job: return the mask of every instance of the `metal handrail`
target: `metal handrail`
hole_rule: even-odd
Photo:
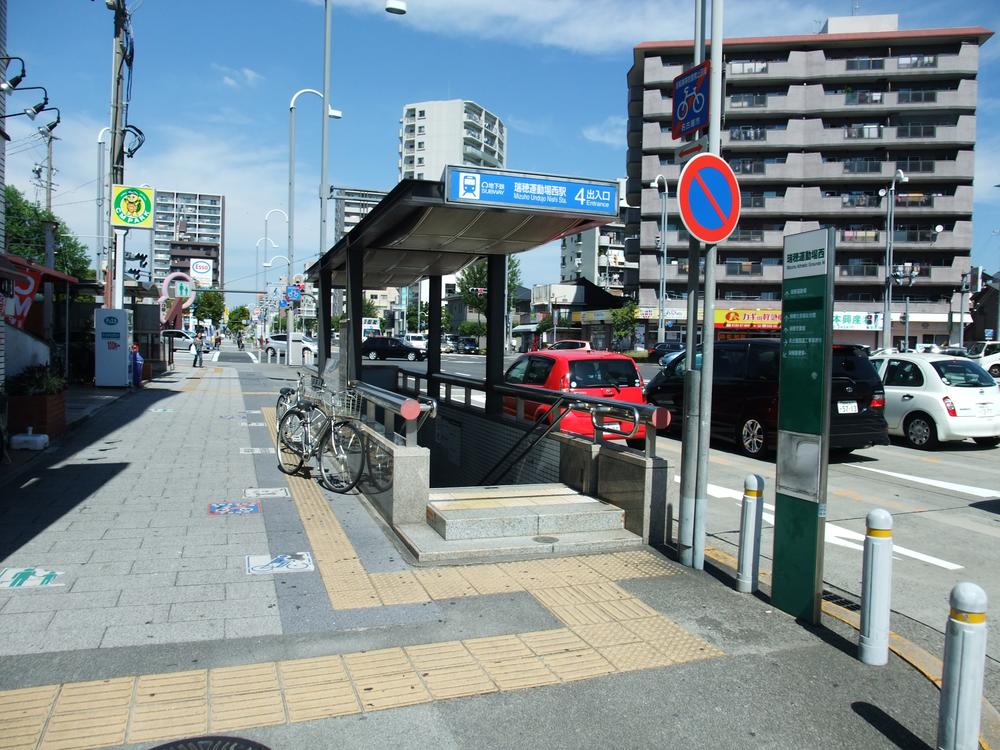
[[[623,418],[634,420],[638,424],[645,424],[657,429],[663,429],[669,425],[669,412],[664,408],[649,404],[626,403],[570,392],[569,397],[567,392],[529,386],[503,384],[495,386],[497,392],[519,398],[551,404],[568,397],[573,400],[573,408],[579,410],[588,410],[592,407],[605,407],[616,412],[620,411],[628,416]],[[601,429],[607,433],[615,430]]]
[[[395,432],[394,416],[399,416],[404,420],[406,445],[412,447],[417,445],[417,433],[427,419],[437,415],[437,401],[426,396],[406,397],[385,389],[358,380],[348,384],[366,399],[368,406],[368,420],[375,422],[375,407],[382,407],[390,418],[383,419],[383,432],[390,440]]]

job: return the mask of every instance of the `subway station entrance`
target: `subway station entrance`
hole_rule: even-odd
[[[663,409],[504,383],[504,294],[487,294],[485,376],[481,379],[442,372],[442,275],[456,273],[480,259],[487,263],[487,290],[506,289],[506,257],[611,221],[619,212],[616,182],[449,166],[442,181],[402,180],[361,222],[306,271],[318,287],[319,371],[342,386],[356,388],[365,401],[362,411],[370,445],[368,473],[358,486],[373,507],[420,561],[457,561],[626,549],[663,541],[666,524],[667,463],[655,453],[656,427],[666,425]],[[426,369],[364,361],[361,355],[363,290],[407,286],[426,279],[429,285]],[[571,410],[589,413],[595,427],[592,439],[559,431],[559,417]],[[624,419],[647,426],[644,451],[613,439],[612,425]],[[346,292],[346,315],[340,326],[340,346],[333,350],[330,321],[335,289]],[[524,420],[524,403],[550,403],[550,416],[535,422]]]

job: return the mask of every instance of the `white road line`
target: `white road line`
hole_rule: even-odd
[[[248,355],[253,363],[258,363],[258,359],[254,354],[249,351],[244,352]]]
[[[220,350],[216,350],[213,354],[211,360],[213,362],[217,362],[221,353],[221,351]]]
[[[827,521],[824,526],[826,543],[862,551],[865,535]],[[961,570],[963,566],[935,557],[911,550],[894,544],[893,549],[894,553],[917,560],[949,570]],[[741,501],[743,496],[741,491],[737,491],[709,483],[707,487],[708,494],[713,497]],[[767,524],[774,526],[774,515],[775,507],[770,504],[764,503],[762,517]],[[680,476],[675,474],[674,479],[675,483],[680,483]]]
[[[993,498],[1000,497],[1000,489],[989,489],[966,485],[953,483],[906,474],[877,469],[857,464],[845,464],[848,466],[897,478],[909,480],[918,483],[984,498]]]

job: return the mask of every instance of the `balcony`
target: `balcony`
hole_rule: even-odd
[[[897,138],[936,138],[936,126],[932,125],[911,124],[897,126],[895,134]]]
[[[725,275],[729,277],[736,276],[764,276],[762,263],[755,262],[729,261],[725,263]]]
[[[760,243],[764,242],[764,230],[760,229],[735,229],[728,238],[729,243]]]
[[[762,127],[746,126],[739,126],[729,128],[729,139],[731,142],[742,141],[765,141],[767,138],[767,129]]]
[[[643,82],[646,87],[665,86],[672,85],[673,79],[684,71],[684,66],[680,64],[664,64],[663,58],[657,55],[652,55],[645,58],[644,65]]]
[[[879,125],[863,125],[861,126],[850,126],[843,128],[843,137],[847,140],[870,140],[881,139],[883,128]]]
[[[882,234],[879,230],[871,229],[844,229],[839,231],[839,241],[846,243],[852,243],[865,244],[878,243]]]
[[[864,57],[845,60],[845,71],[883,71],[885,68],[885,58],[872,58]]]
[[[866,265],[844,265],[836,266],[836,275],[839,280],[849,279],[854,280],[860,280],[864,279],[875,280],[880,283],[885,279],[882,270],[884,266],[864,264]]]
[[[765,61],[737,61],[729,64],[728,73],[729,76],[742,76],[768,74],[769,70],[769,63]]]
[[[870,105],[874,104],[879,105],[883,104],[885,100],[885,93],[872,91],[859,91],[844,94],[844,102],[847,106]]]
[[[727,110],[755,108],[766,108],[768,104],[768,96],[765,94],[741,93],[739,94],[733,94],[729,99]]]

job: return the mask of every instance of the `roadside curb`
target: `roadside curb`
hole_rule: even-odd
[[[943,661],[924,649],[891,630],[889,636],[889,650],[916,670],[940,690],[942,681]],[[983,695],[979,747],[983,750],[989,750],[993,747],[1000,747],[1000,712]],[[731,577],[734,581],[738,563],[736,558],[721,550],[709,546],[705,551],[706,565],[711,565],[717,573]],[[860,631],[860,614],[832,602],[824,600],[821,605],[822,613],[833,618],[857,631]],[[769,574],[762,571],[761,578],[770,578]]]

